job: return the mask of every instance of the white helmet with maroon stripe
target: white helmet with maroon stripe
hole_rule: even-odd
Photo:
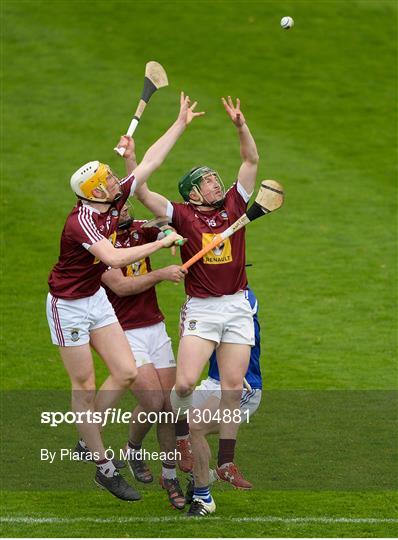
[[[70,184],[73,191],[80,199],[96,202],[108,202],[109,198],[109,193],[107,189],[108,185],[108,178],[112,173],[108,166],[98,161],[91,161],[79,168],[71,177]],[[95,189],[99,190],[105,194],[105,199],[96,196],[92,193]]]

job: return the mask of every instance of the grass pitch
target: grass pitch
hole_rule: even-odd
[[[3,391],[2,468],[3,536],[332,536],[396,536],[396,393],[396,213],[397,7],[394,1],[173,2],[4,0],[1,4],[3,85],[2,132],[2,270],[2,387]],[[143,501],[128,506],[91,487],[93,467],[65,464],[45,470],[36,449],[60,442],[54,432],[42,428],[30,405],[28,389],[47,399],[47,390],[67,390],[70,384],[49,337],[44,309],[48,274],[57,257],[60,232],[75,199],[68,186],[70,174],[89,159],[101,159],[122,173],[124,165],[112,150],[134,111],[142,86],[144,63],[152,59],[164,64],[171,85],[155,94],[135,135],[138,157],[170,125],[178,111],[178,94],[183,88],[207,114],[191,125],[150,184],[172,199],[177,197],[176,180],[195,163],[215,166],[228,186],[235,178],[240,160],[236,134],[221,105],[220,96],[238,96],[261,155],[259,178],[276,178],[285,186],[286,202],[281,211],[247,227],[248,278],[260,301],[266,398],[252,424],[242,429],[237,450],[238,464],[256,484],[255,491],[243,494],[218,485],[214,491],[218,509],[215,516],[200,522],[188,521],[168,507],[157,483],[143,489]],[[184,297],[183,289],[163,284],[157,289],[170,334],[177,345],[178,308]],[[285,14],[294,17],[296,27],[284,32],[278,23]],[[172,263],[169,253],[155,254],[153,267]],[[108,431],[109,444],[122,443],[123,431]],[[74,444],[74,430],[66,430],[59,439]],[[98,384],[106,375],[102,364],[97,363]],[[136,203],[136,216],[149,215]],[[156,447],[151,433],[147,445]]]

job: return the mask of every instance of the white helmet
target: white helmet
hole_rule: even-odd
[[[109,194],[107,190],[108,183],[107,180],[108,176],[112,173],[107,165],[103,164],[98,161],[91,161],[79,168],[71,177],[70,184],[73,191],[79,198],[91,201],[100,202],[105,202],[109,198]],[[93,193],[94,189],[99,189],[106,195],[106,199],[97,197]]]

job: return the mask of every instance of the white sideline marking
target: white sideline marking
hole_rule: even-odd
[[[143,523],[166,522],[187,522],[185,517],[154,517],[115,517],[105,518],[83,517],[68,518],[54,517],[13,516],[12,516],[0,517],[0,522],[7,523],[33,524],[48,523],[53,524],[82,523],[98,523],[102,524],[113,523]],[[336,523],[366,524],[389,523],[398,523],[398,518],[370,518],[326,517],[291,517],[263,516],[245,517],[239,518],[229,517],[209,516],[208,520],[213,521],[219,520],[242,523],[266,522],[271,523],[321,523],[329,524]]]

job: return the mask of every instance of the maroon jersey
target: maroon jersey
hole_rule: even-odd
[[[211,251],[189,268],[185,281],[186,292],[189,296],[205,298],[211,296],[219,296],[233,294],[247,287],[247,281],[245,269],[245,229],[243,228],[227,239],[218,247]],[[224,231],[240,217],[247,210],[247,203],[239,192],[236,183],[227,191],[223,207],[209,211],[200,211],[193,205],[189,203],[172,203],[173,209],[172,223],[179,234],[189,239],[187,243],[181,247],[181,258],[184,263],[213,240],[214,236]]]
[[[153,287],[139,294],[122,297],[118,296],[107,287],[105,287],[108,297],[114,308],[117,317],[123,329],[127,330],[149,326],[161,322],[164,318],[159,308],[155,288]],[[117,234],[115,246],[121,248],[140,246],[156,240],[160,230],[153,228],[142,228],[143,221],[134,220],[128,230],[119,230]],[[149,273],[151,269],[149,256],[122,269],[124,275],[132,278]]]
[[[59,260],[51,271],[48,282],[51,294],[56,297],[72,300],[91,296],[99,290],[101,283],[101,277],[107,266],[96,258],[88,249],[92,245],[101,240],[107,238],[114,243],[119,217],[119,212],[135,186],[134,178],[132,174],[121,180],[122,195],[118,201],[112,203],[108,211],[102,213],[79,199],[67,219],[61,236]]]

